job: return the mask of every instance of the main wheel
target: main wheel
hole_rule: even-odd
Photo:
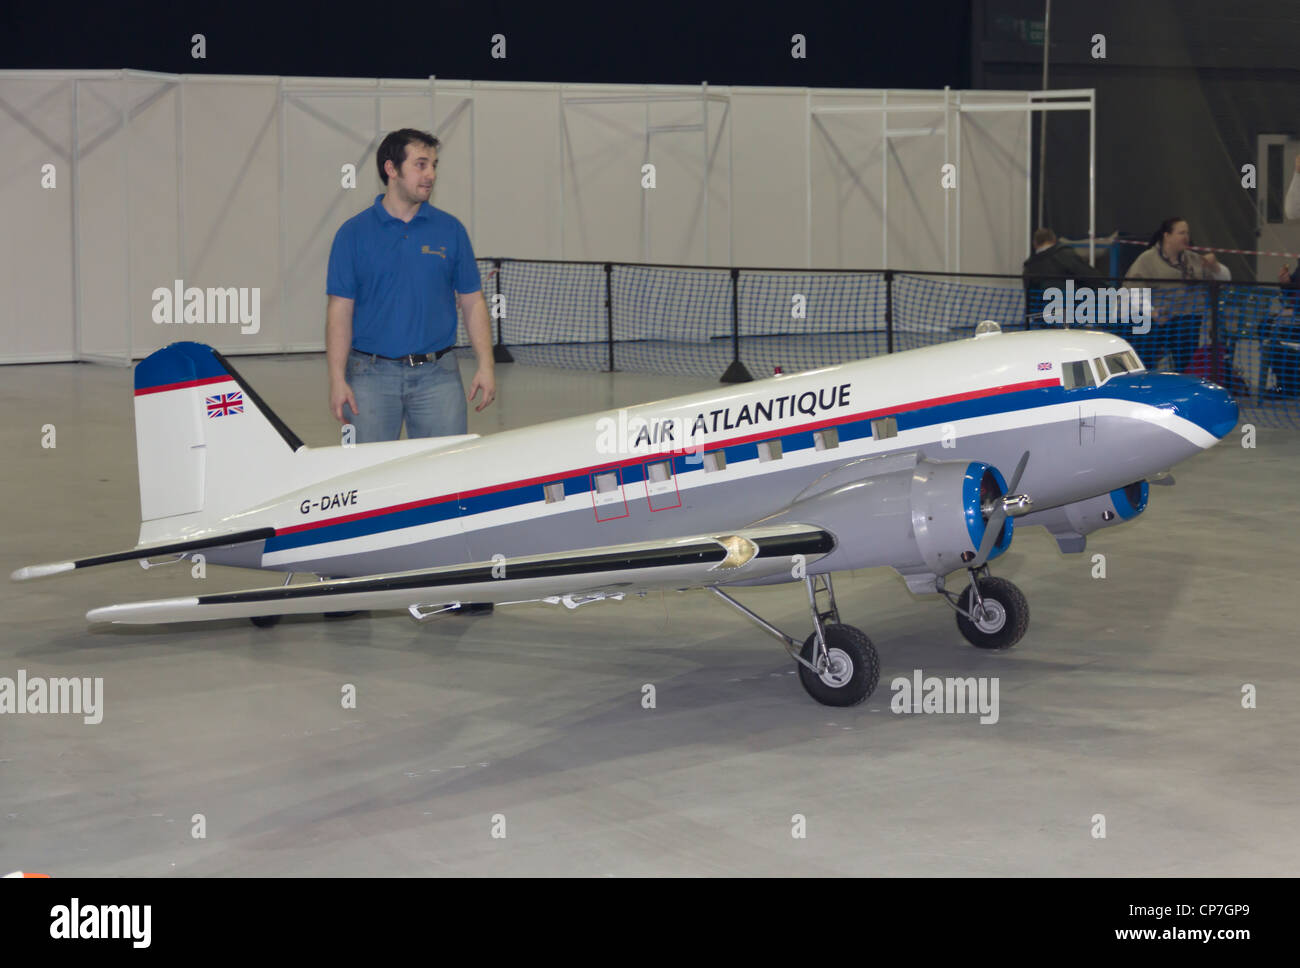
[[[875,690],[879,676],[879,662],[877,653],[869,638],[858,628],[840,624],[824,625],[828,664],[819,676],[800,663],[798,667],[801,684],[813,699],[825,705],[842,707],[855,705],[865,700]],[[801,652],[803,660],[816,665],[816,632],[806,640]]]
[[[962,634],[970,643],[979,648],[995,650],[1008,649],[1020,641],[1028,627],[1029,610],[1026,598],[1016,585],[1004,578],[986,577],[979,580],[979,591],[984,606],[981,614],[975,616],[974,620],[959,612],[956,616],[957,625]],[[959,608],[971,612],[972,589],[969,585],[959,598]]]
[[[272,627],[280,622],[283,616],[278,614],[261,616],[250,617],[250,622],[257,627],[262,628],[268,628]]]

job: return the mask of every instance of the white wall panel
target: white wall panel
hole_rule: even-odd
[[[24,233],[7,233],[1,248],[0,360],[138,356],[175,339],[201,339],[228,353],[323,349],[327,257],[336,229],[381,192],[373,155],[383,133],[406,126],[435,131],[443,142],[433,203],[466,223],[478,256],[785,267],[927,269],[957,268],[957,221],[961,216],[960,269],[1017,273],[1025,250],[1026,112],[959,113],[955,91],[945,112],[943,92],[709,88],[706,139],[700,88],[295,78],[118,76],[118,72],[2,72],[0,76],[0,200]],[[165,333],[151,318],[153,290],[181,278],[186,287],[260,290],[257,332],[235,324],[175,324]],[[71,167],[74,76],[78,76],[79,206],[73,213]],[[64,155],[55,192],[39,190],[39,164],[59,151]],[[80,238],[81,336],[74,326],[73,229]],[[1012,104],[1024,94],[963,91],[965,104]],[[959,163],[960,193],[940,187],[944,157]],[[120,132],[124,86],[135,105],[126,138]],[[641,188],[641,165],[656,165],[656,188]],[[356,188],[341,184],[345,164],[356,165]],[[833,107],[880,107],[892,109],[834,113]]]
[[[6,231],[0,232],[0,346],[0,363],[21,360],[65,360],[74,358],[72,232],[72,167],[73,81],[66,79],[46,78],[36,79],[4,78],[0,80],[0,206]],[[42,188],[42,167],[54,164],[55,188]]]

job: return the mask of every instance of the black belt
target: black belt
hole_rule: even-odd
[[[434,362],[456,347],[450,346],[433,353],[409,354],[398,357],[391,357],[380,354],[362,351],[354,348],[352,352],[369,357],[404,363],[411,366],[422,365],[429,362]]]

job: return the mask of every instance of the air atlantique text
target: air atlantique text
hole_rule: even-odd
[[[665,449],[668,453],[685,452],[702,446],[696,439],[697,435],[738,430],[758,424],[802,415],[813,417],[830,410],[849,406],[851,384],[846,384],[779,396],[742,404],[738,408],[726,407],[675,416],[628,418],[627,410],[620,410],[618,419],[603,416],[596,421],[598,436],[597,449],[603,453],[637,452],[658,445],[668,445]],[[679,439],[678,431],[683,431],[683,439]]]

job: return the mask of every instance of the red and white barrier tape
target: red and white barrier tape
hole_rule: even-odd
[[[1216,252],[1221,253],[1296,258],[1300,259],[1300,254],[1290,252],[1255,250],[1198,246],[1188,246],[1195,251],[1202,252]],[[1115,243],[1141,246],[1149,249],[1150,243],[1145,241],[1122,239],[1096,239],[1097,245]],[[1086,239],[1071,243],[1073,244],[1087,243]]]

